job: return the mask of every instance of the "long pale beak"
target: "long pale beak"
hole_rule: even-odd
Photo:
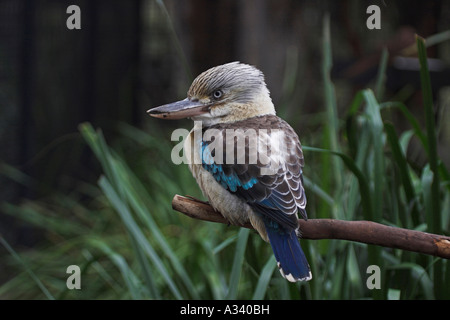
[[[148,114],[153,117],[167,119],[181,119],[200,115],[209,112],[209,108],[211,107],[211,103],[206,105],[198,101],[192,101],[187,98],[186,99],[172,103],[153,108],[147,111]]]

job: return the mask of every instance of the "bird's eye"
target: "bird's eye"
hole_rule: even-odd
[[[221,90],[216,90],[213,94],[214,99],[220,99],[222,97],[223,93]]]

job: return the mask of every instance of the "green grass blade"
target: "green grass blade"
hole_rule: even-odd
[[[111,158],[107,148],[105,147],[106,143],[105,143],[103,135],[101,131],[96,132],[90,123],[83,123],[79,125],[79,129],[84,139],[88,144],[101,164],[104,172],[107,178],[111,181],[115,181],[115,176],[109,160]]]
[[[124,257],[116,252],[109,246],[103,241],[100,241],[95,239],[91,239],[90,242],[93,246],[101,250],[116,266],[119,270],[126,285],[127,285],[128,291],[131,295],[133,299],[142,299],[141,290],[140,288],[141,286],[140,282],[136,276],[133,271],[129,266]]]
[[[410,262],[402,263],[388,267],[388,269],[393,270],[398,270],[403,269],[410,270],[415,283],[412,283],[413,293],[412,291],[411,296],[413,296],[419,284],[422,287],[425,298],[431,300],[435,298],[435,296],[433,293],[433,282],[424,268],[418,264]]]
[[[241,228],[238,235],[233,263],[232,268],[229,285],[228,292],[226,296],[226,299],[232,300],[237,298],[238,287],[240,278],[242,272],[242,268],[245,256],[245,249],[246,251],[248,237],[250,230],[246,228]]]
[[[373,209],[374,219],[377,221],[381,221],[382,211],[382,204],[384,177],[384,156],[383,133],[383,124],[380,112],[380,108],[372,91],[368,89],[362,92],[366,102],[366,111],[369,118],[370,131],[372,140],[373,160],[373,178],[372,180],[374,185],[373,192]]]
[[[168,243],[153,219],[150,213],[144,203],[143,199],[147,196],[143,186],[138,181],[132,172],[122,164],[119,174],[120,181],[122,181],[122,185],[125,186],[124,193],[130,204],[139,217],[151,231],[152,236],[157,242],[166,256],[168,257],[178,274],[180,279],[182,279],[192,298],[197,299],[201,298],[197,294],[195,287],[185,269]]]
[[[167,20],[167,24],[171,33],[174,45],[177,51],[179,57],[182,62],[182,64],[189,82],[192,82],[193,78],[189,63],[188,62],[182,46],[179,40],[172,20],[163,0],[156,0],[156,2],[162,11]]]
[[[384,94],[384,87],[386,80],[386,72],[388,59],[389,55],[388,51],[386,47],[384,47],[382,51],[376,79],[375,91],[377,100],[381,100],[383,98]]]
[[[255,300],[260,300],[264,299],[269,283],[272,277],[272,275],[275,269],[276,263],[272,256],[270,256],[263,268],[260,274],[252,299]]]
[[[400,174],[400,175],[407,202],[408,200],[408,206],[412,206],[411,212],[411,216],[412,220],[414,226],[419,224],[419,213],[416,204],[416,197],[408,169],[409,166],[402,150],[399,143],[399,139],[392,124],[386,122],[384,125],[388,140],[392,153],[393,158],[396,164]],[[401,217],[401,220],[404,227],[408,226],[408,219],[405,217]]]
[[[0,161],[0,175],[2,175],[10,179],[15,182],[28,187],[32,185],[33,179],[29,176],[21,171],[10,165],[6,163]]]
[[[427,54],[426,52],[425,41],[422,37],[416,36],[416,40],[420,65],[420,73],[422,93],[425,116],[425,121],[427,136],[427,140],[429,148],[428,151],[429,166],[433,174],[433,180],[431,186],[431,200],[432,212],[427,213],[431,216],[427,216],[429,232],[438,234],[442,233],[440,211],[440,194],[439,159],[437,151],[437,145],[436,130],[434,116],[432,90],[430,77],[428,67]],[[437,293],[437,297],[439,298],[444,296],[443,276],[443,265],[442,261],[438,261],[433,266],[433,276],[435,291]]]
[[[11,255],[22,265],[24,269],[36,284],[42,292],[46,297],[46,298],[50,300],[54,300],[55,299],[53,296],[40,280],[23,259],[17,253],[9,244],[3,237],[0,233],[0,242]]]
[[[363,209],[370,218],[369,220],[372,220],[373,214],[372,215],[371,198],[371,194],[369,186],[366,178],[362,172],[353,160],[345,154],[329,150],[319,148],[303,146],[303,151],[310,151],[314,152],[327,153],[340,157],[349,170],[354,174],[357,179],[360,188],[361,200]]]
[[[160,293],[153,275],[149,261],[145,258],[145,253],[141,247],[136,241],[134,237],[131,237],[131,239],[134,251],[136,254],[138,263],[142,270],[142,272],[148,293],[149,299],[161,299]]]
[[[426,43],[426,47],[428,47],[450,40],[450,30],[447,30],[433,35],[428,37],[426,40],[425,45]]]
[[[311,192],[315,194],[322,200],[327,203],[330,207],[334,207],[336,205],[334,199],[326,192],[315,183],[311,181],[308,177],[304,176],[303,175],[304,184]]]
[[[429,165],[426,165],[422,172],[421,181],[421,187],[423,196],[426,221],[427,223],[427,230],[430,230],[430,226],[434,220],[434,213],[432,189],[432,185],[434,178],[434,174],[431,169]]]
[[[144,221],[151,231],[152,236],[157,242],[164,253],[169,259],[171,263],[178,275],[180,279],[184,282],[186,287],[189,291],[192,298],[197,299],[201,298],[197,294],[195,287],[191,280],[187,272],[178,258],[169,245],[154,221],[151,219],[149,214],[146,210],[141,203],[136,202],[132,193],[131,195],[131,190],[127,190],[127,196],[131,199],[131,203],[133,207],[139,214],[140,218]]]
[[[427,153],[428,153],[428,143],[426,137],[421,128],[417,120],[403,103],[399,102],[385,102],[380,105],[381,109],[388,108],[396,108],[400,110],[403,114],[412,127],[415,135],[417,136],[424,147]]]
[[[339,152],[341,148],[338,141],[339,133],[339,121],[337,109],[337,105],[334,85],[331,79],[332,61],[331,36],[330,35],[330,20],[329,15],[325,15],[323,22],[322,57],[322,77],[324,84],[324,90],[325,104],[328,118],[326,124],[328,127],[328,137],[330,149]],[[342,179],[341,174],[342,170],[341,163],[336,158],[333,164],[336,182],[337,186],[342,183]]]
[[[372,185],[370,205],[373,209],[363,217],[372,218],[372,221],[381,222],[383,213],[383,196],[386,180],[385,174],[383,130],[383,123],[380,111],[380,107],[371,89],[363,90],[364,99],[366,103],[366,108],[365,113],[368,117],[366,122],[367,128],[370,138],[370,152],[372,165],[365,175]],[[381,248],[377,246],[368,246],[368,263],[378,265],[384,273],[383,263],[385,262],[381,258]],[[382,286],[381,290],[372,290],[372,298],[379,299],[385,298],[388,289]]]
[[[348,280],[348,284],[352,290],[352,294],[356,294],[358,291],[361,296],[363,285],[363,281],[361,275],[359,266],[355,250],[355,246],[351,245],[348,248],[347,262],[346,264],[347,268],[346,273]]]
[[[365,139],[365,143],[370,143],[369,154],[370,157],[366,160],[365,172],[365,176],[372,186],[371,193],[371,211],[362,215],[366,218],[371,218],[372,221],[381,222],[383,211],[383,192],[386,184],[384,157],[383,124],[379,105],[373,93],[369,88],[363,91],[364,100],[366,104],[365,109],[365,114],[367,117],[365,123],[366,125],[365,130],[368,134],[368,139]],[[379,266],[384,273],[383,263],[385,262],[381,258],[381,248],[377,246],[368,246],[368,263]],[[381,290],[372,290],[372,297],[375,299],[380,299],[385,297],[388,289],[382,286]]]
[[[121,201],[119,196],[105,177],[101,177],[99,183],[101,188],[113,206],[117,211],[121,217],[130,235],[135,238],[138,243],[159,271],[174,296],[178,299],[182,299],[182,295],[176,285],[171,278],[170,273],[161,260],[154,249],[147,240],[139,227],[134,220],[126,205]]]
[[[151,198],[143,186],[131,170],[109,149],[101,133],[95,133],[91,126],[82,127],[84,134],[89,140],[89,144],[102,164],[103,168],[116,187],[115,189],[119,191],[121,195],[122,201],[128,203],[141,220],[150,230],[153,238],[156,239],[162,250],[161,250],[170,260],[176,271],[188,290],[192,298],[196,299],[200,298],[197,293],[195,287],[182,264],[168,244],[158,227],[152,218],[148,208],[150,204],[143,200]],[[161,179],[162,182],[168,179]]]
[[[358,91],[352,101],[349,109],[346,116],[346,134],[348,142],[348,146],[351,154],[354,158],[358,148],[358,137],[359,135],[357,131],[357,126],[354,120],[357,112],[362,104],[364,97],[362,91]]]
[[[82,252],[83,257],[87,260],[89,264],[91,264],[96,273],[108,286],[112,288],[112,289],[116,295],[122,295],[123,293],[122,283],[121,283],[114,277],[116,273],[108,272],[108,270],[102,266],[102,265],[92,254],[89,249],[83,249]],[[88,243],[92,239],[96,238],[89,238]]]
[[[221,243],[214,248],[213,247],[212,252],[215,256],[217,254],[225,248],[229,246],[231,244],[236,241],[237,237],[237,235],[234,235],[230,237],[221,242]]]
[[[424,39],[418,36],[416,36],[420,66],[420,74],[423,100],[425,115],[425,119],[428,147],[428,153],[430,168],[433,173],[432,192],[432,205],[433,215],[431,218],[431,225],[428,226],[431,233],[441,233],[440,220],[440,196],[439,175],[438,168],[439,164],[437,150],[436,128],[434,118],[433,103],[431,83],[428,69],[427,58]]]

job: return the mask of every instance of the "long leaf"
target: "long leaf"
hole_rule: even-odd
[[[383,98],[384,92],[384,86],[386,79],[386,73],[388,58],[389,56],[388,51],[386,47],[384,47],[382,51],[377,75],[375,88],[376,98],[379,100]]]
[[[409,206],[412,206],[411,215],[412,220],[414,225],[419,225],[419,215],[416,204],[416,197],[408,170],[408,164],[399,144],[399,140],[394,127],[391,123],[385,122],[384,126],[393,156],[395,162],[399,171],[405,194]],[[402,222],[404,226],[407,226],[407,222],[406,217],[402,217]]]
[[[264,297],[266,293],[269,282],[275,269],[276,264],[273,258],[273,256],[270,256],[263,268],[260,275],[259,279],[252,298],[254,300],[262,300]]]
[[[361,199],[363,209],[369,217],[373,217],[371,203],[371,196],[370,189],[365,176],[364,175],[352,159],[345,154],[329,150],[312,147],[303,146],[303,150],[323,153],[327,153],[335,155],[341,158],[344,163],[347,167],[355,176],[357,178],[360,189]]]
[[[435,233],[441,233],[440,220],[440,196],[439,175],[438,168],[439,164],[437,150],[437,146],[436,131],[434,117],[432,92],[430,76],[429,75],[425,45],[425,40],[417,35],[416,40],[418,48],[420,67],[420,73],[423,101],[425,114],[425,118],[428,147],[428,153],[430,168],[433,173],[432,192],[432,206],[433,214],[430,227],[429,228],[430,232]]]
[[[325,15],[323,20],[322,59],[322,77],[324,84],[324,91],[325,103],[328,119],[327,118],[328,133],[328,137],[330,144],[330,148],[335,151],[340,152],[340,146],[338,140],[339,134],[337,106],[334,84],[331,79],[332,61],[330,26],[330,20],[329,15]],[[342,181],[341,175],[342,169],[339,161],[335,160],[333,164],[336,182],[339,185]]]
[[[134,299],[142,299],[141,290],[141,284],[131,268],[129,266],[124,257],[116,252],[109,246],[103,241],[100,241],[95,239],[91,239],[90,243],[104,252],[120,271],[123,279],[128,288],[128,291]]]
[[[440,201],[439,163],[438,159],[436,132],[434,117],[432,90],[430,77],[428,67],[426,48],[424,39],[416,35],[416,40],[420,65],[420,73],[422,93],[425,116],[425,120],[428,146],[428,155],[430,168],[433,174],[433,180],[431,186],[431,204],[432,210],[427,217],[428,223],[428,230],[432,233],[441,233]],[[433,265],[434,285],[439,298],[444,297],[443,274],[443,265],[442,261],[439,261]]]
[[[33,271],[28,265],[20,256],[9,244],[3,237],[0,233],[0,242],[13,257],[22,265],[24,269],[46,297],[46,298],[50,300],[54,300],[54,297],[36,275]]]

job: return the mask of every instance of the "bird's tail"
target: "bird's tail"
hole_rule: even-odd
[[[289,233],[281,230],[270,225],[266,224],[266,229],[277,263],[279,269],[282,276],[291,282],[302,281],[309,281],[312,277],[309,265],[298,240],[296,236],[295,230],[293,230]]]

